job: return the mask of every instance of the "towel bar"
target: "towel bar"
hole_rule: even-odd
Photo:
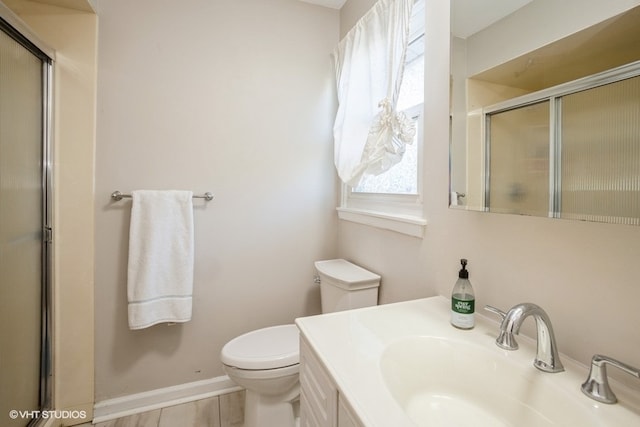
[[[111,198],[115,201],[119,201],[123,199],[124,198],[129,198],[133,197],[129,194],[125,194],[117,190],[111,194]],[[203,194],[205,195],[193,195],[193,198],[201,198],[206,200],[207,201],[211,201],[214,197],[212,193],[211,192],[207,192]]]

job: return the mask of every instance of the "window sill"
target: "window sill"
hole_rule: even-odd
[[[403,215],[396,215],[358,209],[339,207],[337,209],[339,218],[344,220],[374,227],[394,231],[403,234],[415,237],[422,238],[424,233],[424,229],[427,224],[426,220],[418,217]]]

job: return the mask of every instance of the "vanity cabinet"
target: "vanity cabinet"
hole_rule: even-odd
[[[305,339],[301,335],[300,364],[300,382],[301,386],[300,405],[300,427],[364,427],[352,410],[344,397],[340,395],[338,388],[318,358]]]
[[[338,427],[365,427],[359,420],[350,407],[348,402],[344,399],[345,398],[338,393]]]

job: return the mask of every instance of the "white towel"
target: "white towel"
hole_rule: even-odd
[[[130,329],[142,329],[163,322],[186,322],[191,319],[193,282],[194,246],[192,191],[155,191],[139,190],[132,192],[132,205],[129,241],[128,276],[128,316]]]

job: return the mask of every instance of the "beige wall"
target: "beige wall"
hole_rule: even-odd
[[[313,261],[336,256],[336,179],[332,166],[332,124],[335,104],[330,53],[338,40],[339,11],[292,0],[190,0],[159,3],[154,0],[107,0],[98,2],[100,33],[99,51],[96,197],[96,401],[223,375],[218,353],[229,339],[253,329],[292,321],[296,317],[320,312],[319,289],[313,282]],[[197,193],[212,191],[216,197],[211,203],[195,202],[196,249],[193,320],[177,326],[160,325],[133,332],[127,327],[126,276],[130,200],[112,203],[109,196],[114,189],[126,192],[136,189],[190,189]]]
[[[447,1],[427,3],[427,55],[425,89],[427,103],[425,107],[425,128],[430,136],[425,146],[426,177],[424,181],[427,224],[425,235],[422,240],[342,221],[339,230],[340,255],[364,265],[374,266],[382,276],[382,303],[437,294],[449,296],[456,278],[460,258],[469,258],[470,278],[476,290],[479,308],[489,304],[505,309],[524,301],[536,302],[547,310],[553,322],[561,351],[587,365],[594,352],[607,354],[640,367],[640,341],[636,330],[640,320],[636,302],[640,297],[640,286],[633,270],[640,248],[640,228],[636,227],[454,210],[447,208],[448,169],[449,51],[449,10]]]
[[[342,39],[355,24],[378,0],[347,0],[340,11],[340,39]]]
[[[86,411],[88,420],[92,418],[93,406],[93,264],[94,234],[93,189],[95,134],[95,108],[97,21],[95,14],[87,11],[57,7],[54,0],[44,4],[20,0],[12,0],[6,2],[34,31],[46,43],[57,52],[54,67],[54,300],[54,404],[56,409]],[[74,419],[69,422],[77,423],[84,420]]]

